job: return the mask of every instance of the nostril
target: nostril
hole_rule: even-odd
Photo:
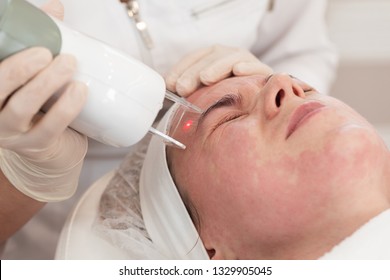
[[[277,94],[275,98],[275,102],[277,107],[280,107],[281,103],[281,101],[283,98],[285,94],[284,90],[280,90]]]
[[[294,94],[299,97],[302,96],[301,91],[297,88],[294,87],[293,90]]]

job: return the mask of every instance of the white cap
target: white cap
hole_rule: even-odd
[[[141,172],[140,183],[140,200],[143,219],[147,230],[153,242],[166,257],[170,259],[209,259],[208,255],[176,187],[169,171],[166,159],[166,146],[160,138],[152,137]],[[166,133],[170,117],[178,105],[174,105],[165,115],[163,119],[159,122],[158,130]]]

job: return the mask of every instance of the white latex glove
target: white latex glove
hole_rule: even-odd
[[[223,46],[219,45],[215,45],[211,47],[204,48],[189,54],[179,61],[168,73],[165,78],[167,87],[169,90],[177,93],[182,96],[186,97],[203,85],[210,85],[230,76],[242,76],[260,74],[269,75],[273,73],[272,69],[268,66],[260,61],[252,54],[248,50]]]
[[[70,197],[76,190],[83,160],[87,150],[87,141],[86,137],[67,127],[79,113],[86,101],[87,93],[87,87],[80,82],[72,81],[72,77],[76,67],[76,62],[73,56],[67,55],[59,55],[54,59],[49,51],[43,48],[31,48],[14,55],[4,60],[0,64],[0,168],[9,181],[21,192],[39,201],[59,201]],[[44,114],[40,113],[40,109],[47,100],[57,91],[61,92],[61,96],[55,104]]]

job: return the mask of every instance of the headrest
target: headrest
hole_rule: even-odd
[[[170,259],[209,259],[208,255],[205,249],[197,231],[189,215],[171,176],[166,159],[166,146],[160,139],[153,137],[150,143],[141,172],[140,183],[140,200],[142,213],[146,229],[152,240],[159,249]],[[165,133],[168,128],[170,117],[179,105],[174,105],[169,110],[159,124],[157,129]]]

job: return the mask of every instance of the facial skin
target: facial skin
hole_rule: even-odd
[[[212,259],[312,259],[320,257],[374,216],[390,207],[389,188],[389,152],[371,125],[351,108],[336,99],[318,93],[305,84],[286,75],[277,74],[269,78],[262,76],[238,77],[225,80],[211,87],[202,88],[187,99],[207,112],[201,121],[197,115],[191,116],[193,123],[190,129],[181,129],[189,119],[185,117],[172,136],[188,146],[186,150],[168,148],[168,156],[172,175],[184,201],[190,204],[196,211],[200,236]],[[205,110],[223,98],[216,108]],[[233,97],[233,101],[225,96]]]

